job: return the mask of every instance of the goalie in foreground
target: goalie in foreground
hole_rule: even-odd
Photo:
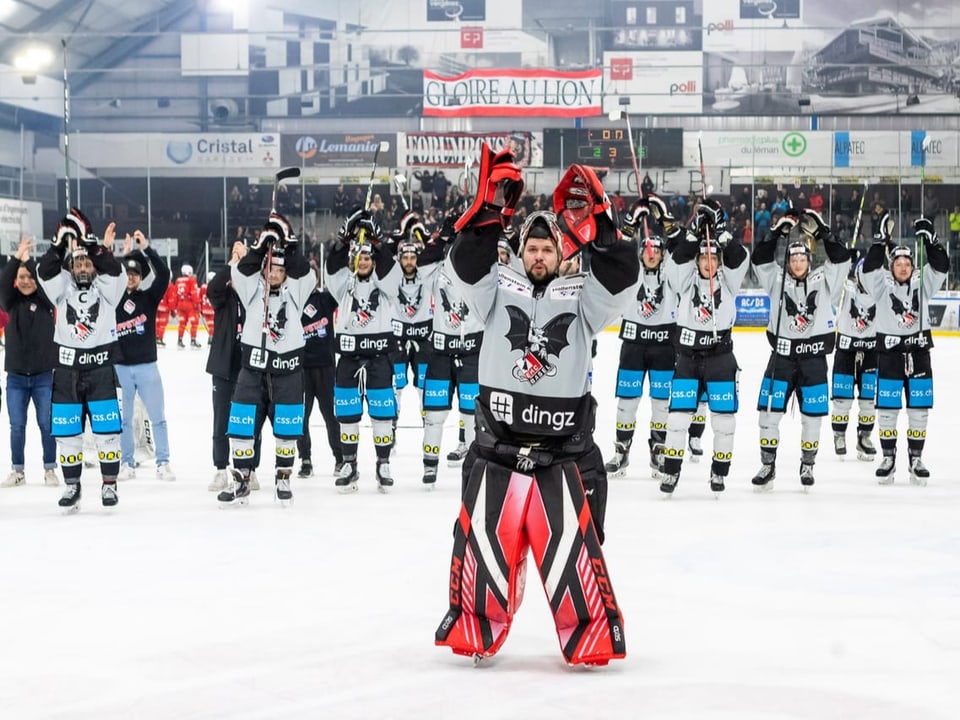
[[[522,193],[523,179],[508,150],[495,154],[484,144],[481,156],[477,198],[455,225],[458,234],[448,258],[452,278],[472,311],[485,321],[485,339],[480,352],[479,395],[476,400],[476,436],[463,463],[462,505],[456,524],[449,584],[450,606],[436,633],[436,643],[476,658],[493,656],[504,642],[523,595],[527,552],[531,550],[548,598],[566,662],[602,665],[625,654],[623,623],[601,551],[606,494],[606,477],[600,452],[593,440],[595,402],[590,393],[591,345],[596,334],[616,319],[635,298],[640,263],[634,242],[622,240],[610,202],[592,169],[571,165],[553,194],[554,210],[531,213],[519,232],[522,269],[498,264],[498,240]],[[558,277],[559,263],[586,248],[591,252],[591,275]]]

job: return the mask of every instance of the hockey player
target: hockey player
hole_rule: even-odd
[[[184,348],[184,335],[189,325],[191,347],[196,348],[201,347],[197,341],[198,320],[200,303],[199,298],[199,292],[193,268],[189,263],[181,266],[181,276],[176,279],[176,311],[179,319],[178,328],[178,348]]]
[[[325,425],[328,444],[334,457],[334,475],[338,476],[343,464],[343,451],[334,406],[334,390],[336,365],[335,348],[334,321],[337,304],[331,293],[318,283],[305,303],[301,322],[305,336],[304,359],[304,391],[305,409],[302,435],[298,442],[298,450],[301,460],[301,467],[298,477],[307,478],[313,476],[312,449],[309,422],[315,400],[321,412]]]
[[[553,613],[563,655],[568,664],[603,664],[626,655],[623,623],[601,551],[607,485],[600,452],[592,438],[596,404],[590,393],[591,346],[594,336],[616,318],[635,295],[640,263],[633,242],[621,240],[609,199],[592,169],[571,165],[553,194],[555,211],[532,212],[519,231],[523,273],[497,262],[497,239],[521,196],[524,181],[508,150],[493,154],[486,144],[482,147],[477,198],[457,222],[458,235],[447,260],[470,308],[485,321],[484,342],[480,351],[476,437],[463,464],[462,503],[455,529],[449,584],[449,608],[436,632],[436,643],[477,658],[495,655],[505,640],[523,595],[527,551],[531,549]],[[590,275],[558,278],[559,262],[587,244],[594,250]]]
[[[136,473],[134,420],[135,398],[139,396],[146,407],[156,451],[156,478],[163,480],[176,480],[169,463],[170,452],[165,414],[163,386],[157,363],[157,347],[154,341],[157,308],[169,284],[171,272],[139,229],[131,236],[127,234],[124,249],[123,265],[126,271],[126,288],[116,308],[116,327],[117,349],[116,373],[122,390],[121,480],[133,479]]]
[[[254,466],[254,445],[258,419],[265,415],[270,418],[276,443],[275,499],[285,504],[293,500],[290,479],[295,461],[296,441],[302,433],[303,411],[302,351],[304,340],[300,319],[307,299],[317,281],[306,260],[299,252],[298,242],[284,216],[273,212],[247,254],[231,270],[232,285],[244,308],[245,316],[241,337],[243,364],[232,399],[228,427],[233,459],[233,483],[218,495],[219,502],[245,504],[250,492],[250,473]]]
[[[767,337],[772,349],[761,385],[758,401],[761,468],[751,480],[756,489],[771,489],[776,475],[775,463],[779,444],[779,425],[791,396],[796,395],[801,415],[801,458],[799,478],[803,487],[814,485],[813,469],[818,451],[822,419],[828,412],[827,356],[833,351],[835,338],[833,309],[839,302],[844,280],[850,268],[850,250],[835,236],[818,212],[807,209],[800,215],[788,212],[776,221],[764,239],[754,245],[753,260],[756,275],[777,308],[770,314]],[[822,243],[827,255],[826,263],[816,270],[812,266],[811,242]],[[779,239],[787,241],[785,265],[782,269],[774,260]],[[799,223],[804,239],[790,241],[789,234]]]
[[[433,323],[433,305],[432,292],[435,276],[442,258],[442,245],[435,243],[427,244],[427,233],[418,215],[408,211],[401,220],[396,237],[396,258],[402,272],[402,278],[397,292],[396,309],[399,332],[399,351],[393,359],[394,383],[396,394],[396,413],[399,418],[402,391],[408,384],[408,374],[412,369],[414,385],[418,393],[418,407],[423,408],[423,386],[425,373],[432,351],[430,335]],[[396,441],[396,419],[394,425],[394,444]]]
[[[214,477],[208,485],[208,491],[217,492],[225,489],[229,483],[230,445],[228,430],[231,401],[243,362],[241,335],[245,320],[244,309],[231,283],[232,268],[238,264],[249,251],[243,240],[233,243],[230,262],[208,283],[207,297],[216,314],[213,338],[206,365],[206,372],[212,376],[212,458],[216,469]],[[267,416],[263,415],[257,419],[258,424],[254,429],[253,466],[249,474],[249,487],[253,492],[260,489],[256,471],[260,464],[261,430]]]
[[[205,283],[199,288],[200,308],[200,314],[206,331],[208,336],[208,345],[212,345],[213,340],[215,316],[215,311],[207,296],[208,286],[215,276],[215,272],[208,272]]]
[[[394,333],[392,306],[396,298],[402,274],[391,253],[381,246],[382,237],[379,225],[368,211],[358,209],[346,219],[338,232],[337,240],[326,261],[325,284],[339,304],[337,334],[340,357],[337,365],[334,398],[343,452],[343,465],[334,485],[343,493],[357,491],[357,451],[359,440],[359,426],[365,399],[372,427],[376,458],[376,477],[379,491],[384,492],[394,484],[388,463],[393,442],[392,427],[397,416],[390,353],[396,346],[397,337]]]
[[[77,208],[71,208],[60,223],[49,248],[38,263],[39,284],[56,309],[55,339],[59,347],[58,366],[54,373],[52,415],[52,433],[58,440],[60,462],[66,487],[58,504],[69,512],[79,509],[83,463],[83,417],[89,416],[98,451],[102,479],[101,498],[104,507],[117,505],[116,479],[119,470],[121,420],[117,396],[114,364],[116,320],[115,308],[125,288],[122,267],[111,251],[115,234],[115,224],[108,225],[102,243],[93,235],[89,221]],[[69,252],[69,270],[63,266]]]
[[[175,312],[176,308],[176,300],[177,288],[174,283],[169,283],[159,305],[157,310],[156,329],[156,341],[158,346],[165,346],[165,331],[171,315],[171,310]]]
[[[436,483],[443,426],[452,407],[454,393],[457,398],[459,414],[459,439],[457,447],[448,453],[447,461],[450,466],[458,466],[464,458],[475,436],[475,400],[479,390],[478,378],[479,354],[483,336],[483,321],[467,304],[459,286],[453,282],[448,260],[444,259],[435,277],[433,325],[432,337],[433,349],[426,372],[424,390],[424,469],[422,482],[430,488]],[[451,222],[448,232],[442,228],[438,241],[444,244],[448,252],[455,233]],[[498,242],[498,255],[502,252]]]
[[[858,400],[858,416],[856,438],[857,459],[870,462],[876,457],[876,449],[871,440],[876,415],[875,404],[877,364],[875,319],[876,315],[876,304],[864,286],[862,272],[863,260],[856,261],[857,250],[851,250],[851,268],[845,283],[837,318],[837,342],[832,365],[832,401],[831,418],[835,452],[839,457],[847,453],[846,431],[856,389]]]
[[[679,480],[688,430],[701,397],[706,393],[714,439],[709,486],[716,494],[724,490],[731,463],[738,402],[738,366],[733,350],[732,330],[736,315],[734,299],[749,269],[749,256],[742,243],[727,232],[725,212],[717,200],[709,198],[698,204],[695,231],[678,242],[666,262],[665,277],[678,293],[676,359],[671,388],[661,486],[661,492],[672,494]]]
[[[863,265],[863,283],[876,302],[877,362],[877,389],[876,404],[882,459],[876,471],[880,484],[893,484],[897,444],[897,418],[905,393],[908,420],[907,439],[910,483],[925,486],[930,473],[921,460],[926,437],[928,414],[933,405],[933,380],[930,353],[933,344],[928,309],[930,300],[941,288],[949,271],[949,257],[936,235],[932,221],[923,216],[914,222],[914,230],[918,249],[921,244],[926,262],[917,269],[912,248],[902,245],[893,246],[889,253],[889,269],[883,269],[885,248],[892,244],[893,220],[887,215],[881,221],[882,242],[875,242],[868,251]]]

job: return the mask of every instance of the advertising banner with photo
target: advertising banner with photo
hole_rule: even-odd
[[[477,69],[454,76],[443,76],[428,70],[423,70],[423,115],[447,117],[496,116],[532,116],[577,117],[599,115],[601,111],[602,89],[602,71],[598,69],[570,72],[565,72],[540,69],[517,69],[513,70]]]
[[[543,167],[543,133],[519,131],[498,133],[469,133],[459,132],[443,133],[421,132],[400,134],[400,141],[405,149],[405,154],[401,152],[399,164],[408,167],[462,167],[466,161],[475,162],[479,156],[481,146],[485,142],[496,152],[509,147],[514,154],[516,163],[522,167]]]
[[[281,165],[286,166],[316,167],[333,166],[355,166],[372,165],[375,154],[381,148],[376,160],[379,166],[394,166],[397,161],[397,135],[384,133],[313,133],[311,134],[286,134],[281,136]]]
[[[115,168],[208,168],[220,170],[274,168],[280,166],[280,136],[272,133],[138,134],[83,133],[75,139],[71,136],[70,157],[83,167],[100,169]]]
[[[603,61],[604,85],[603,114],[625,109],[632,114],[644,115],[687,114],[700,114],[702,110],[702,75],[703,55],[699,52],[618,52],[604,52]]]

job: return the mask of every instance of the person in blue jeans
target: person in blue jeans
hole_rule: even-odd
[[[172,481],[176,479],[169,465],[169,445],[162,382],[157,364],[157,351],[155,330],[157,309],[170,281],[171,272],[139,229],[131,236],[127,235],[123,251],[122,263],[127,277],[126,289],[116,308],[118,357],[115,367],[122,393],[121,400],[122,416],[120,480],[133,479],[136,475],[135,445],[133,424],[135,399],[138,394],[143,402],[150,420],[156,449],[156,475],[158,479]]]
[[[9,314],[6,336],[5,360],[7,403],[9,416],[12,471],[0,487],[22,486],[26,481],[24,452],[29,403],[33,401],[37,422],[41,435],[44,484],[58,486],[56,442],[51,433],[51,416],[53,373],[57,360],[57,350],[54,341],[54,308],[36,282],[36,265],[30,254],[33,244],[26,237],[20,241],[17,251],[0,272],[0,307]]]

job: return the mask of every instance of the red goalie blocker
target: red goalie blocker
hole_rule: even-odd
[[[598,240],[602,246],[610,244],[621,238],[609,198],[594,170],[574,163],[568,169],[558,184],[553,195],[553,207],[563,234],[562,255],[565,260],[581,251],[585,245]]]

